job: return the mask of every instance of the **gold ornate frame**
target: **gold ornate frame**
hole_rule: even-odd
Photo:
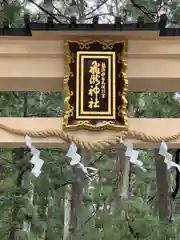
[[[126,76],[126,72],[127,66],[125,59],[125,52],[127,48],[127,40],[117,41],[102,41],[96,40],[88,41],[90,40],[85,40],[83,41],[65,41],[64,46],[65,44],[66,52],[66,75],[64,79],[64,88],[65,94],[64,105],[65,109],[63,125],[64,129],[68,129],[73,130],[79,129],[98,130],[103,129],[126,130],[128,127],[128,122],[126,110],[127,108],[127,101],[126,97],[128,86],[128,81]],[[124,124],[122,125],[118,125],[116,124],[112,121],[105,121],[104,120],[103,125],[94,125],[89,122],[91,121],[85,120],[76,120],[76,124],[69,124],[69,118],[75,114],[74,111],[74,107],[70,104],[70,100],[74,93],[69,89],[69,81],[70,77],[74,76],[74,73],[71,71],[70,64],[74,62],[76,57],[70,50],[69,47],[69,43],[74,43],[78,44],[81,51],[87,50],[90,49],[90,45],[94,43],[98,43],[102,45],[103,45],[103,50],[107,51],[107,50],[111,51],[115,43],[124,43],[122,53],[117,54],[117,60],[118,62],[122,61],[122,71],[118,74],[122,74],[123,83],[123,87],[122,91],[118,93],[118,97],[120,95],[122,104],[117,107],[118,111],[117,113],[118,115],[123,117]]]

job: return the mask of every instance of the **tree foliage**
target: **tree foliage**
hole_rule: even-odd
[[[83,174],[75,168],[69,167],[69,161],[63,150],[57,149],[51,150],[41,149],[42,158],[45,162],[42,175],[36,179],[31,175],[29,165],[30,153],[25,149],[0,149],[0,156],[0,240],[56,240],[61,239],[66,240],[97,240],[122,239],[126,240],[141,239],[147,240],[164,239],[170,236],[170,239],[179,239],[179,202],[177,197],[175,203],[176,211],[173,217],[173,222],[165,226],[159,223],[156,200],[157,191],[154,159],[156,154],[153,150],[141,151],[141,158],[148,169],[147,174],[132,166],[129,174],[130,178],[129,195],[128,199],[121,199],[119,192],[120,180],[117,165],[117,153],[95,153],[83,152],[83,158],[86,164],[95,167],[100,170],[98,176],[94,176],[94,180],[90,184]],[[62,24],[68,22],[71,16],[76,16],[79,22],[89,22],[94,15],[99,15],[101,20],[108,23],[113,21],[113,16],[122,16],[123,21],[135,21],[139,15],[144,15],[147,21],[156,21],[162,12],[166,12],[171,20],[177,22],[180,16],[180,5],[178,1],[172,0],[133,0],[129,1],[107,0],[86,1],[80,0],[65,0],[63,1],[53,1],[53,13]],[[0,106],[1,116],[23,117],[39,116],[44,117],[63,116],[63,93],[44,93],[0,92]],[[129,93],[128,100],[135,110],[135,117],[179,117],[179,108],[180,102],[174,97],[174,93]],[[6,19],[13,27],[21,26],[23,22],[22,17],[23,13],[29,11],[34,21],[46,21],[47,13],[42,10],[47,8],[42,2],[35,5],[36,1],[19,1],[4,1],[8,4],[2,4],[0,14],[0,22],[3,23]],[[64,232],[64,223],[66,193],[73,197],[75,212],[71,217],[71,224],[69,238],[65,239]]]

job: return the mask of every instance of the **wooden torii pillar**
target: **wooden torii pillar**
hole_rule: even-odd
[[[32,29],[32,37],[22,36],[0,36],[0,91],[63,91],[65,73],[65,59],[66,57],[64,44],[64,40],[97,40],[108,39],[113,41],[128,40],[128,45],[126,54],[128,87],[128,91],[135,92],[150,91],[163,92],[174,92],[179,90],[180,86],[180,71],[179,64],[180,46],[178,37],[159,37],[159,30],[149,31],[145,30],[125,31],[69,31],[65,30],[57,31],[47,31],[42,29],[39,31]],[[2,117],[0,120],[0,147],[7,148],[17,148],[25,146],[23,133],[17,134],[16,130],[19,125],[21,132],[26,131],[27,134],[32,131],[43,131],[55,129],[59,131],[63,131],[63,118],[22,118]],[[128,119],[129,131],[133,130],[141,132],[147,135],[159,137],[172,135],[180,132],[180,119],[171,119],[132,118]],[[112,130],[101,131],[100,135],[98,131],[91,131],[80,129],[75,131],[66,130],[72,137],[80,136],[80,138],[91,143],[94,143],[116,137],[118,131]],[[33,137],[33,143],[36,147],[51,148],[58,148],[67,147],[67,142],[61,138],[53,135],[48,137]],[[134,146],[140,148],[159,148],[159,141],[142,141],[138,138],[131,138]],[[169,148],[178,148],[180,145],[180,139],[178,138],[169,142]]]

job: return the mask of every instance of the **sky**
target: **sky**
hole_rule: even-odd
[[[111,6],[112,4],[112,0],[108,0],[107,3],[108,4],[105,4],[95,12],[94,11],[95,15],[98,14],[108,13],[110,11],[107,6],[107,5]],[[31,3],[30,3],[27,5],[29,10],[34,14],[35,14],[40,11],[39,10],[38,7],[37,7]],[[89,0],[87,1],[88,3],[88,9],[90,10],[95,8],[94,3],[95,5],[95,1],[93,0]],[[103,16],[99,18],[99,22],[102,23],[103,21],[103,20],[107,19],[107,15],[105,16]],[[44,1],[42,0],[36,0],[34,1],[38,4],[43,4]],[[111,21],[115,20],[109,16],[108,16],[108,19]],[[19,0],[22,2],[25,0]]]
[[[28,3],[28,9],[33,13],[35,13],[39,11],[39,10],[34,4],[30,3]],[[39,4],[43,2],[43,0],[35,0],[36,3]],[[23,0],[19,0],[23,3],[25,1]]]

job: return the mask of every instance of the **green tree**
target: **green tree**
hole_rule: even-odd
[[[41,149],[41,155],[45,162],[42,175],[36,179],[30,174],[29,164],[30,154],[26,149],[0,149],[0,166],[1,170],[0,181],[0,240],[56,240],[60,239],[67,240],[79,240],[83,239],[94,240],[125,239],[123,240],[140,239],[149,240],[160,239],[165,236],[173,238],[174,233],[179,239],[179,220],[178,216],[179,204],[178,198],[175,202],[176,212],[173,223],[169,224],[162,235],[162,227],[159,222],[156,207],[157,192],[156,187],[156,172],[154,160],[157,153],[151,150],[141,151],[141,157],[149,172],[145,174],[133,166],[128,169],[129,185],[126,197],[122,193],[121,175],[123,167],[117,157],[123,158],[123,152],[119,152],[97,153],[81,152],[86,163],[99,169],[99,173],[89,185],[85,176],[75,168],[69,167],[69,161],[63,150],[57,149],[51,150]],[[180,7],[178,1],[127,0],[121,1],[115,0],[109,1],[97,0],[92,2],[80,0],[76,1],[53,1],[53,10],[48,7],[47,3],[38,5],[35,1],[5,1],[9,4],[3,4],[0,14],[0,22],[8,21],[13,27],[23,25],[23,12],[30,12],[34,21],[46,21],[48,14],[52,15],[59,21],[64,23],[68,22],[71,16],[76,16],[81,23],[89,22],[94,15],[99,15],[101,22],[112,22],[113,16],[122,16],[123,21],[135,21],[139,15],[144,15],[147,21],[156,21],[162,12],[166,12],[171,20],[177,22],[179,18]],[[1,116],[63,116],[63,93],[44,93],[0,92],[0,104]],[[179,117],[179,101],[174,98],[174,93],[128,93],[129,105],[133,107],[135,117]],[[30,7],[36,5],[36,12],[32,13]],[[74,201],[72,206],[68,204],[70,199]],[[69,219],[63,220],[66,214]]]

